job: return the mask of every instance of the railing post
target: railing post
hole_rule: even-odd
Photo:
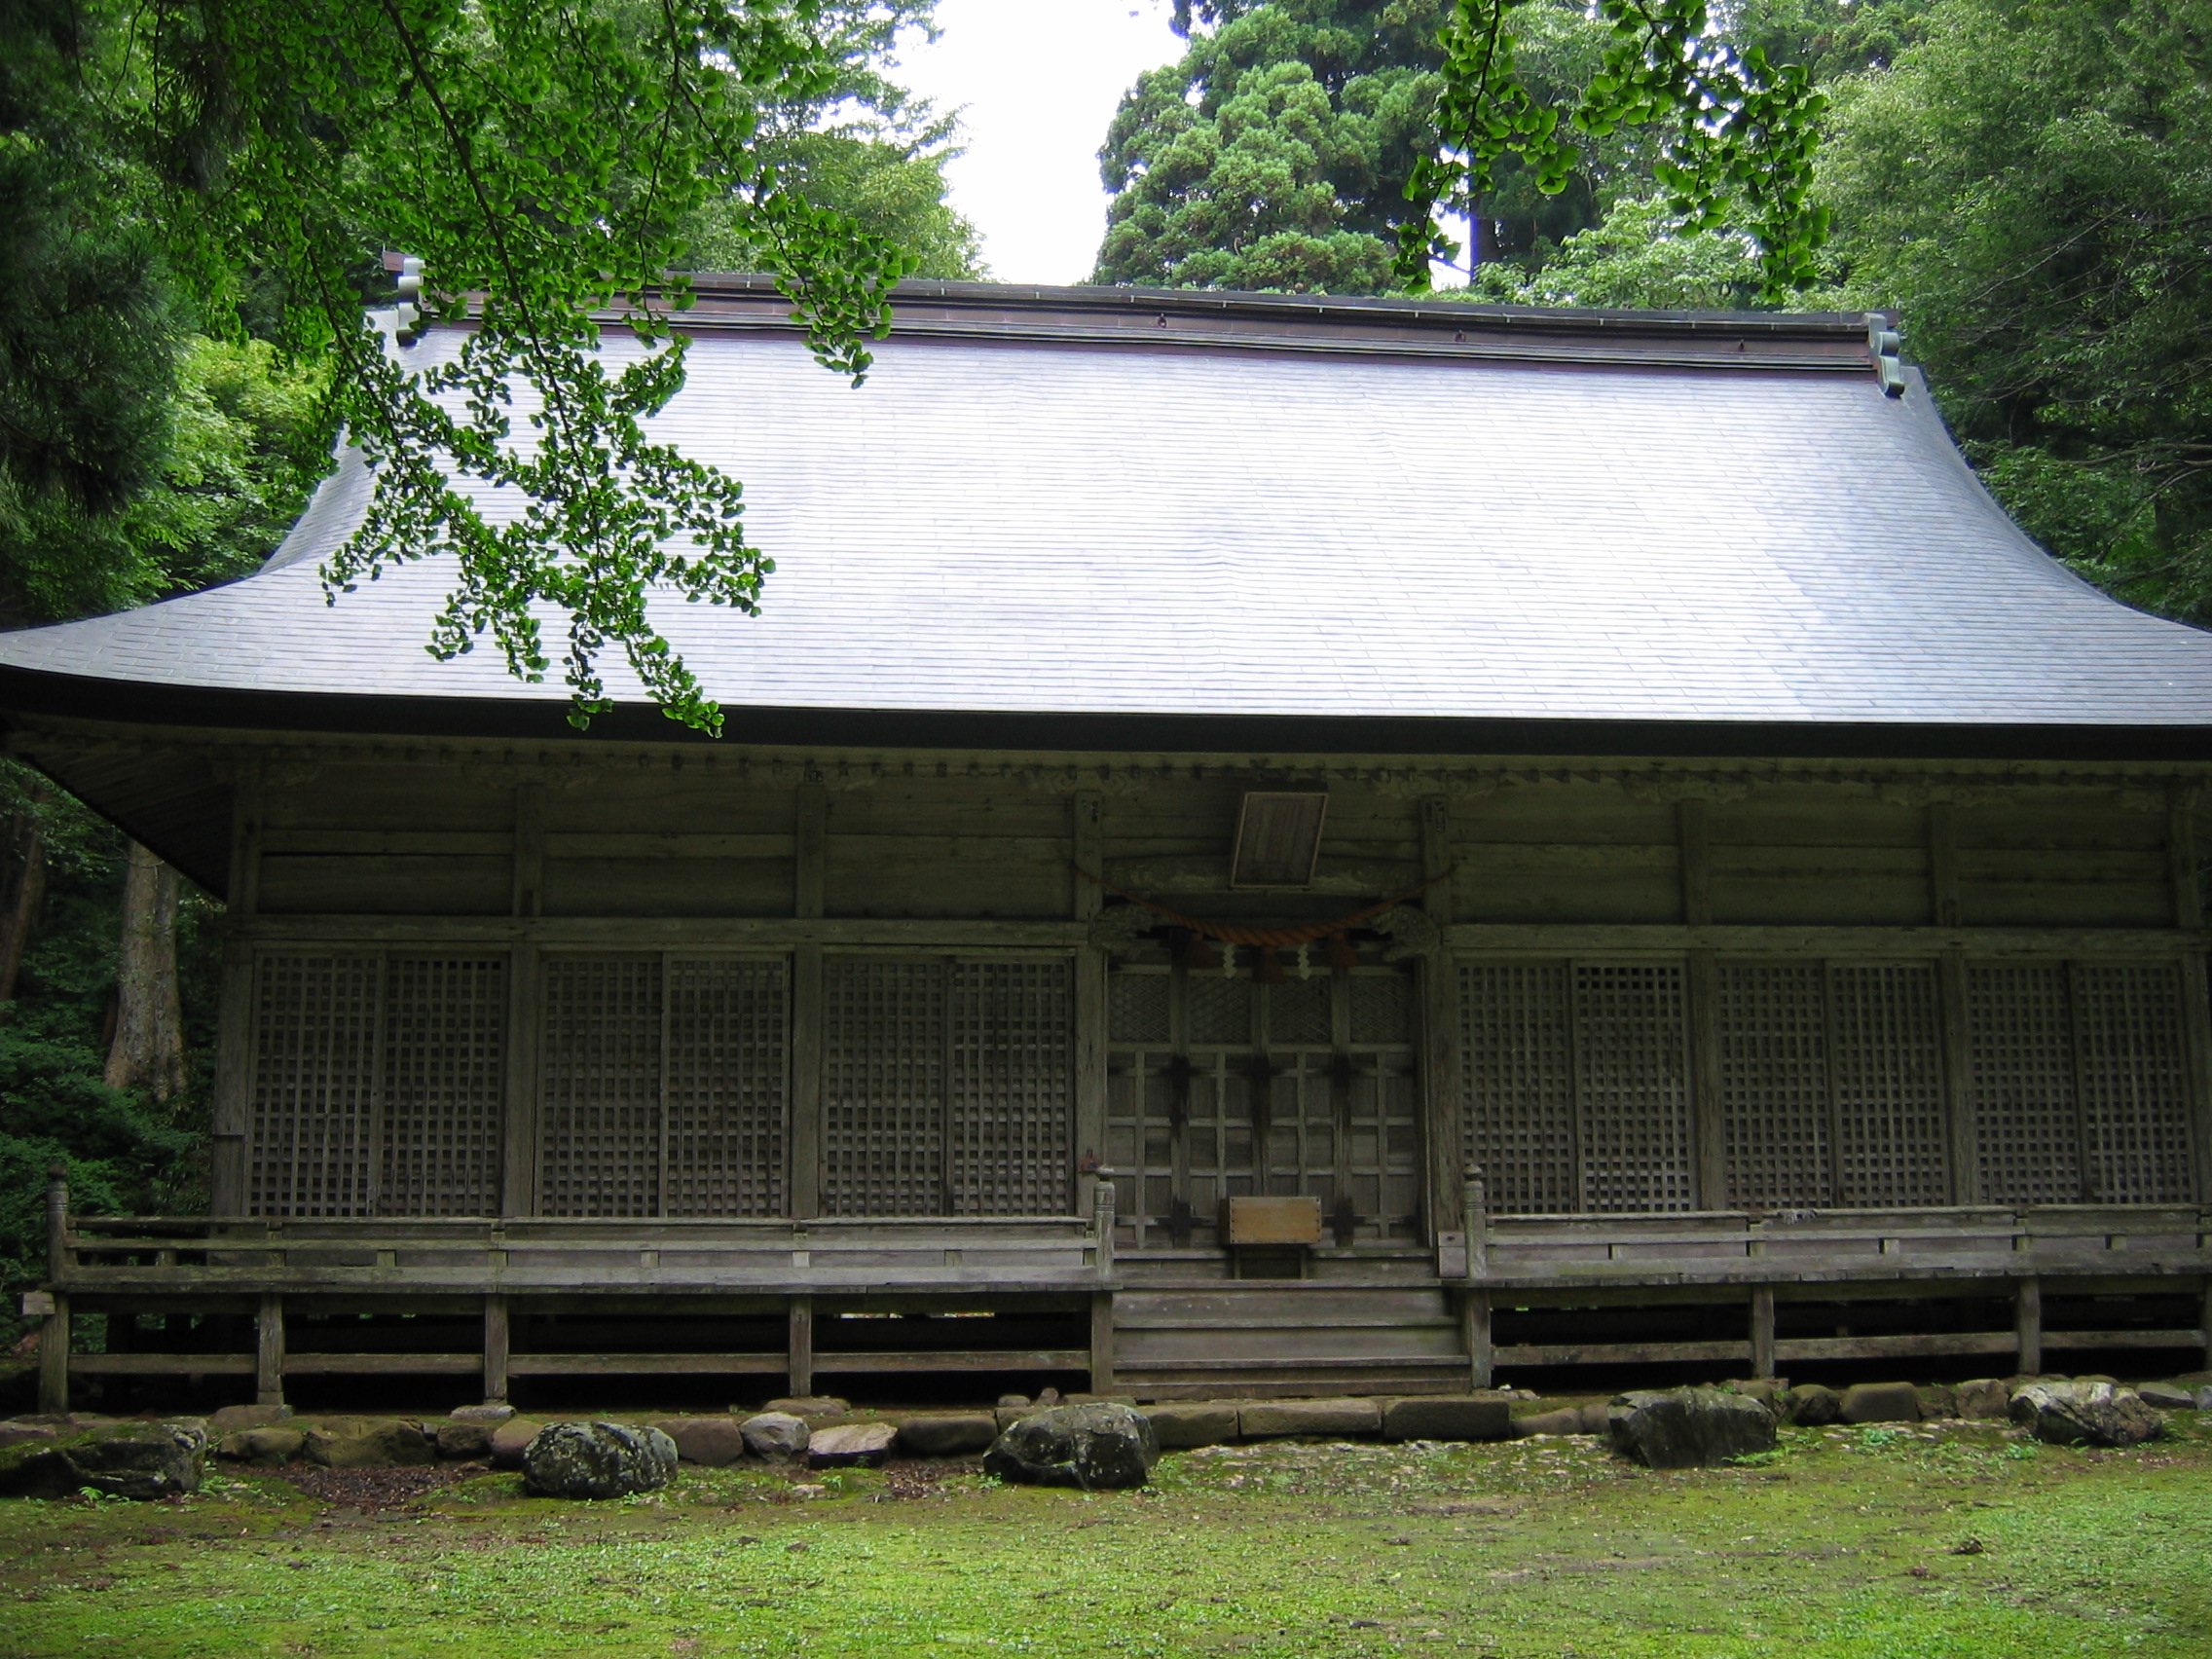
[[[48,1272],[50,1280],[57,1286],[67,1277],[67,1221],[68,1190],[66,1165],[57,1161],[50,1165],[47,1203]]]
[[[1092,1193],[1095,1272],[1100,1286],[1091,1296],[1089,1345],[1090,1353],[1089,1387],[1092,1393],[1104,1393],[1114,1387],[1115,1360],[1114,1292],[1111,1287],[1114,1264],[1117,1195],[1110,1171],[1102,1167],[1096,1172]]]
[[[1111,1280],[1114,1267],[1117,1192],[1109,1170],[1102,1167],[1095,1172],[1092,1197],[1095,1273],[1102,1282]]]
[[[282,1297],[275,1293],[263,1293],[256,1317],[256,1403],[262,1405],[283,1405],[283,1378],[285,1350]]]
[[[1462,1313],[1463,1335],[1468,1356],[1470,1385],[1477,1390],[1493,1387],[1494,1364],[1491,1297],[1487,1290],[1469,1288],[1463,1292]]]

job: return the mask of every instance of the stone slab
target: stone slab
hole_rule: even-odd
[[[1239,1402],[1238,1411],[1240,1435],[1246,1439],[1292,1437],[1297,1436],[1337,1438],[1380,1433],[1382,1414],[1377,1401],[1370,1398],[1336,1398],[1330,1399]]]

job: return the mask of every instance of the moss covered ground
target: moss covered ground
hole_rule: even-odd
[[[2119,1654],[2196,1659],[2212,1653],[2212,1433],[2183,1413],[2169,1441],[2122,1454],[2057,1450],[2010,1439],[2000,1425],[1784,1431],[1779,1449],[1745,1465],[1660,1475],[1619,1463],[1591,1439],[1540,1439],[1475,1447],[1279,1444],[1169,1455],[1146,1492],[1100,1494],[997,1488],[968,1463],[800,1477],[755,1467],[684,1472],[665,1493],[595,1505],[524,1498],[516,1475],[478,1474],[421,1492],[436,1476],[399,1470],[381,1496],[323,1489],[297,1473],[222,1471],[198,1497],[167,1503],[0,1501],[0,1655],[18,1656],[468,1655],[472,1659],[689,1655],[894,1656],[930,1654],[1340,1656],[1419,1654],[1558,1658],[2020,1659]]]

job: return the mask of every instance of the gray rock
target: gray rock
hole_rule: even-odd
[[[512,1419],[517,1415],[514,1406],[501,1402],[489,1402],[479,1405],[457,1407],[449,1415],[450,1421],[480,1424],[492,1428]]]
[[[2145,1403],[2165,1410],[2194,1409],[2196,1402],[2196,1391],[2176,1383],[2165,1382],[2151,1382],[2137,1385],[2136,1392]]]
[[[678,1457],[675,1444],[657,1428],[600,1422],[559,1422],[540,1431],[528,1445],[523,1460],[527,1491],[537,1495],[581,1499],[610,1498],[656,1490],[667,1485],[675,1473]]]
[[[51,1443],[57,1438],[56,1430],[51,1424],[8,1421],[0,1423],[0,1449],[30,1443]]]
[[[1514,1419],[1512,1422],[1513,1432],[1519,1436],[1545,1435],[1572,1435],[1603,1431],[1587,1428],[1583,1407],[1568,1406],[1542,1412],[1530,1414]]]
[[[1220,1402],[1161,1404],[1144,1408],[1141,1414],[1150,1424],[1161,1450],[1194,1448],[1218,1444],[1238,1438],[1239,1415],[1235,1405]]]
[[[1838,1412],[1839,1421],[1853,1425],[1896,1422],[1918,1422],[1922,1416],[1920,1394],[1909,1382],[1852,1383],[1843,1393]]]
[[[878,1467],[887,1459],[899,1434],[897,1426],[888,1422],[829,1424],[812,1431],[806,1455],[808,1468]]]
[[[56,1442],[30,1440],[0,1449],[0,1497],[58,1498],[73,1494],[82,1484],[78,1470]]]
[[[2195,1408],[2201,1411],[2212,1411],[2212,1384],[2196,1387],[2195,1394]]]
[[[1014,1423],[1043,1408],[1027,1404],[1020,1406],[998,1406],[993,1414],[997,1427],[1002,1432]]]
[[[1789,1388],[1788,1380],[1780,1378],[1728,1380],[1719,1384],[1723,1388],[1759,1401],[1772,1407],[1775,1401]]]
[[[218,1457],[263,1467],[280,1467],[299,1457],[304,1451],[305,1435],[301,1430],[278,1426],[243,1429],[225,1435],[215,1448]]]
[[[804,1396],[770,1400],[763,1408],[763,1414],[780,1414],[797,1417],[810,1422],[840,1418],[850,1415],[850,1405],[842,1399],[829,1396]]]
[[[339,1418],[322,1420],[306,1427],[305,1446],[310,1460],[322,1466],[341,1469],[427,1465],[437,1461],[437,1447],[417,1421],[395,1419]]]
[[[770,1462],[789,1463],[802,1459],[810,1444],[810,1426],[804,1419],[793,1413],[767,1412],[746,1419],[740,1426],[745,1445],[755,1455]]]
[[[490,1457],[495,1468],[513,1470],[524,1467],[524,1456],[529,1445],[541,1430],[543,1425],[532,1419],[518,1417],[501,1423],[493,1429],[490,1440]]]
[[[442,1459],[458,1461],[485,1461],[491,1458],[494,1425],[469,1421],[448,1421],[436,1425],[434,1440],[438,1455]]]
[[[91,1431],[66,1442],[61,1449],[80,1475],[80,1484],[109,1496],[140,1500],[155,1500],[188,1494],[200,1490],[208,1439],[201,1427],[177,1422],[129,1422]]]
[[[2051,1444],[2107,1447],[2129,1447],[2161,1437],[2166,1430],[2163,1416],[2141,1399],[2134,1390],[2104,1382],[2076,1381],[2028,1382],[2013,1394],[2011,1419],[2041,1440]]]
[[[1026,1411],[1031,1405],[1029,1396],[1016,1393],[1009,1393],[1001,1395],[996,1403],[998,1408],[1009,1408]]]
[[[952,1456],[983,1452],[993,1443],[999,1431],[993,1415],[975,1413],[913,1418],[903,1420],[898,1427],[898,1449],[906,1455],[929,1457]]]
[[[714,1417],[696,1416],[663,1419],[655,1425],[676,1444],[681,1460],[704,1467],[722,1467],[742,1459],[747,1449],[740,1422],[725,1415]]]
[[[1959,1391],[1955,1385],[1938,1383],[1918,1385],[1916,1389],[1922,1420],[1957,1419],[1962,1416]]]
[[[1396,1398],[1385,1402],[1381,1413],[1381,1432],[1386,1440],[1494,1441],[1512,1437],[1511,1402],[1498,1392],[1465,1395]]]
[[[2009,1384],[2002,1379],[1980,1379],[1962,1382],[1956,1386],[1958,1416],[1971,1420],[2002,1419],[2009,1416],[2010,1391]]]
[[[1051,1409],[1063,1403],[1060,1390],[1053,1386],[1048,1386],[1040,1389],[1036,1399],[1036,1405],[1041,1409]]]
[[[1010,1483],[1105,1490],[1144,1486],[1159,1456],[1159,1443],[1148,1420],[1131,1408],[1113,1404],[1093,1404],[1044,1410],[1025,1417],[1004,1431],[984,1457],[984,1471]]]
[[[1652,1468],[1667,1469],[1708,1465],[1772,1449],[1776,1441],[1775,1417],[1758,1401],[1710,1387],[1632,1392],[1617,1397],[1608,1409],[1608,1429],[1614,1450]]]
[[[292,1407],[283,1404],[262,1405],[230,1405],[219,1409],[207,1419],[211,1434],[219,1436],[246,1430],[273,1427],[285,1422],[293,1417]]]
[[[1821,1384],[1808,1383],[1792,1386],[1780,1400],[1783,1420],[1796,1426],[1823,1426],[1837,1421],[1841,1400],[1835,1391]]]
[[[1382,1424],[1380,1408],[1374,1399],[1338,1399],[1250,1402],[1239,1405],[1239,1430],[1245,1439],[1301,1436],[1335,1438],[1380,1432]]]

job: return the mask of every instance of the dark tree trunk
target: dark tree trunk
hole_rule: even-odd
[[[117,981],[117,1019],[103,1078],[108,1087],[138,1090],[157,1100],[167,1100],[185,1088],[186,1071],[176,962],[175,929],[179,892],[177,872],[149,850],[132,841],[129,851]]]
[[[14,886],[4,917],[0,917],[0,1004],[13,1002],[34,926],[43,905],[47,882],[47,859],[43,830],[37,808],[52,798],[51,792],[40,787],[32,793],[30,809],[16,815],[11,831],[16,866]]]

